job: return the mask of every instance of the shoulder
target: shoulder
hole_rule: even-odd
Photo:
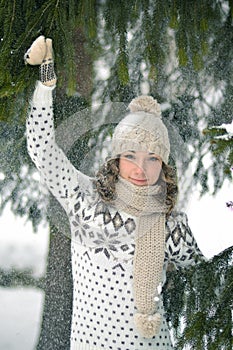
[[[178,224],[181,224],[188,225],[188,218],[186,213],[178,211],[174,211],[167,217],[166,224],[166,225],[172,229],[173,228]]]
[[[167,243],[171,242],[176,246],[182,243],[182,241],[186,241],[187,236],[192,236],[191,230],[189,228],[187,215],[183,212],[172,212],[169,216],[166,221],[166,241]]]
[[[167,218],[166,225],[166,257],[170,260],[176,263],[176,265],[182,266],[186,266],[196,261],[197,257],[201,257],[202,254],[197,244],[194,236],[188,224],[188,220],[187,215],[183,212],[174,212]]]
[[[176,233],[176,235],[178,235],[184,239],[187,235],[191,237],[192,235],[191,231],[188,224],[188,218],[186,213],[174,211],[168,217],[166,221],[167,234],[167,238],[168,240],[170,234],[171,236],[175,231]]]
[[[97,191],[96,190],[93,178],[86,175],[81,172],[78,171],[77,184],[73,189],[70,199],[72,199],[76,202],[80,202],[80,203],[84,202],[88,202],[91,206],[95,204],[99,201],[99,195]]]

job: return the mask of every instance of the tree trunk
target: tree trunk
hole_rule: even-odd
[[[47,268],[45,288],[45,293],[44,308],[42,320],[41,331],[37,347],[37,350],[68,350],[70,347],[70,334],[72,310],[72,276],[71,265],[70,240],[68,236],[63,233],[67,232],[67,228],[56,225],[54,225],[54,216],[51,224],[50,222],[50,243]],[[53,204],[51,206],[53,213],[56,212],[56,219],[59,215],[63,219],[64,214],[55,202],[55,199],[52,199]],[[59,222],[63,222],[63,220],[59,220]]]

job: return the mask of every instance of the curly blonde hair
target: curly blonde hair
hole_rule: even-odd
[[[97,190],[103,200],[106,202],[113,201],[116,195],[115,190],[115,184],[118,180],[119,174],[119,158],[115,158],[107,161],[102,165],[96,175],[96,178],[94,182]],[[166,204],[168,207],[168,214],[172,211],[176,203],[178,193],[178,189],[176,172],[174,168],[162,162],[162,170],[157,184],[161,186],[161,198],[166,192]]]

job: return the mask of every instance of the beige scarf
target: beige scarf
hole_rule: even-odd
[[[163,200],[159,199],[160,186],[136,186],[121,178],[119,180],[116,184],[116,191],[117,197],[114,204],[117,208],[137,217],[138,221],[137,231],[135,239],[134,270],[133,284],[135,304],[137,312],[134,316],[135,325],[141,335],[147,338],[151,338],[159,333],[161,322],[161,315],[157,312],[158,308],[159,294],[158,289],[162,279],[162,275],[164,260],[165,238],[165,215],[168,210],[165,204],[165,194]]]

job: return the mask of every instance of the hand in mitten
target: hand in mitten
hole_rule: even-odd
[[[56,75],[54,70],[53,53],[52,43],[52,39],[47,38],[46,41],[46,46],[47,50],[46,51],[46,55],[44,59],[42,64],[40,66],[40,79],[43,84],[47,86],[51,86],[55,85],[57,80]]]
[[[57,78],[56,80],[56,75],[54,69],[53,54],[52,43],[52,39],[47,38],[46,40],[44,36],[39,36],[33,43],[26,53],[24,57],[26,65],[27,64],[36,65],[40,65],[40,69],[39,73],[40,77],[40,81],[45,85],[48,86],[52,86],[56,84]]]
[[[36,65],[41,65],[46,55],[47,48],[46,45],[45,37],[41,35],[33,42],[31,46],[27,51],[24,56],[25,64]]]

